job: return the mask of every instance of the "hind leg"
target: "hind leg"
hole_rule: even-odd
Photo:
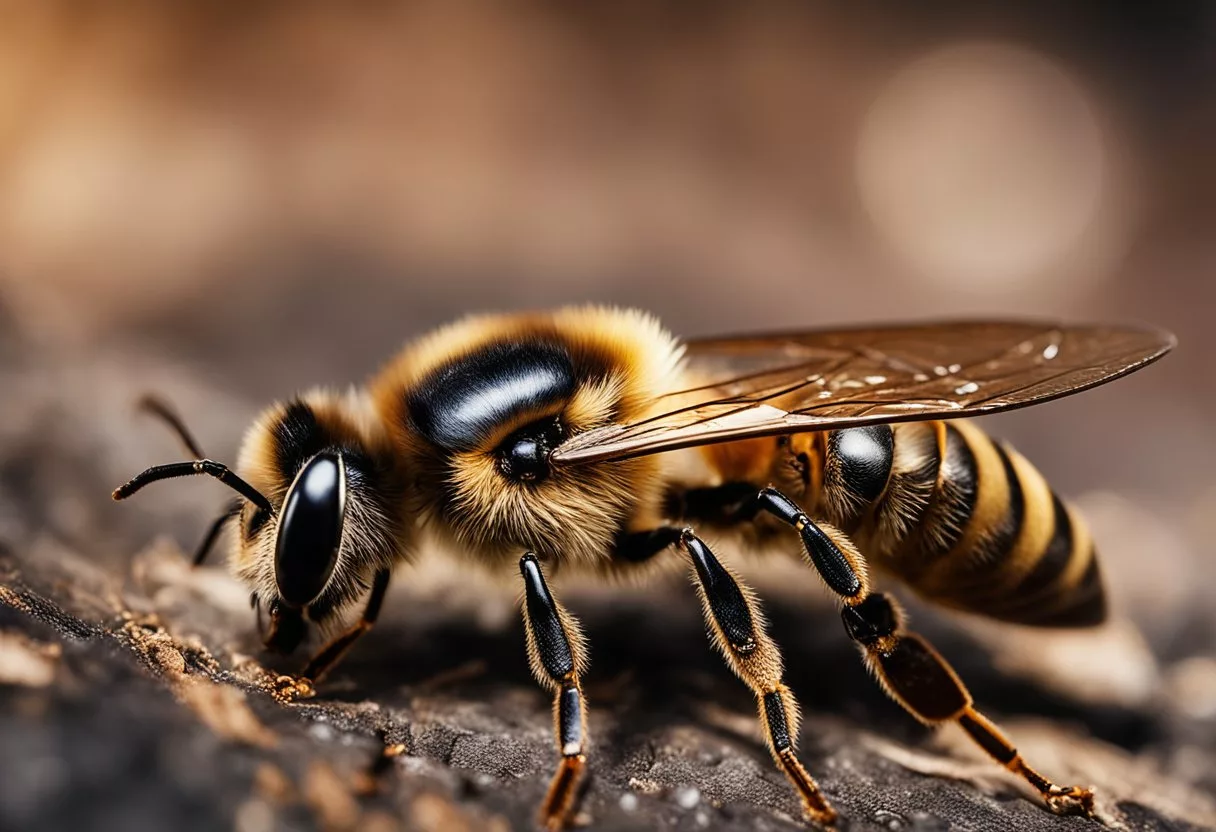
[[[758,496],[753,511],[763,510],[794,527],[802,538],[806,560],[843,601],[842,616],[848,635],[863,648],[865,661],[889,696],[917,719],[931,725],[956,721],[987,754],[1035,787],[1052,811],[1062,814],[1092,814],[1094,807],[1093,791],[1075,786],[1058,786],[1034,770],[995,725],[974,707],[971,695],[952,667],[922,636],[905,630],[902,611],[885,594],[870,591],[861,554],[845,534],[825,524],[816,524],[794,503],[775,489],[764,489]]]
[[[883,593],[871,593],[855,605],[846,605],[842,611],[846,632],[863,647],[865,660],[889,696],[926,725],[956,721],[980,747],[1002,765],[1024,779],[1040,793],[1049,807],[1058,814],[1092,814],[1095,796],[1091,790],[1074,786],[1057,786],[1032,768],[997,726],[975,708],[970,694],[951,666],[922,636],[904,630],[901,610]]]

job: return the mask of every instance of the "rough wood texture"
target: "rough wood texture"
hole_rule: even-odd
[[[529,676],[514,586],[485,595],[453,569],[401,574],[377,628],[312,698],[294,698],[277,675],[304,662],[262,657],[245,594],[216,567],[192,571],[168,532],[188,548],[221,497],[200,484],[165,489],[145,502],[111,506],[107,491],[130,470],[172,451],[157,426],[129,420],[137,386],[154,386],[190,400],[225,401],[217,392],[189,386],[178,370],[144,363],[140,372],[114,371],[127,360],[101,356],[66,368],[9,349],[2,378],[9,395],[0,432],[0,734],[0,828],[15,829],[527,829],[554,767],[549,700]],[[584,621],[593,658],[585,689],[591,707],[592,771],[577,822],[595,829],[797,829],[797,801],[763,749],[749,695],[710,650],[688,581],[677,576],[643,593],[556,585],[563,599]],[[1210,608],[1156,646],[1160,655],[1187,659],[1137,677],[1140,638],[1123,625],[1085,641],[1046,644],[1005,629],[971,631],[914,606],[917,627],[931,636],[969,682],[978,701],[1050,776],[1099,787],[1102,811],[1113,828],[1185,830],[1216,826],[1216,728],[1211,715],[1216,673],[1209,658],[1189,656],[1176,635],[1211,631]],[[1054,817],[956,734],[927,732],[889,702],[868,679],[832,608],[817,593],[765,590],[773,631],[787,658],[788,680],[805,708],[800,755],[853,830],[1099,829],[1097,821]],[[213,408],[203,435],[235,436],[248,411],[241,404]],[[1131,669],[1094,687],[1061,671],[1082,666]],[[775,584],[813,583],[794,569]]]

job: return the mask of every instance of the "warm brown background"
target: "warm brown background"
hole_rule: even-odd
[[[177,398],[211,454],[228,460],[256,407],[306,385],[357,383],[405,339],[467,311],[606,302],[650,308],[680,334],[828,325],[876,319],[1022,315],[1153,322],[1176,332],[1181,346],[1164,363],[1108,389],[990,421],[1089,511],[1108,563],[1116,608],[1136,620],[1155,656],[1117,697],[1154,709],[1183,697],[1184,748],[1151,747],[1163,768],[1211,790],[1214,780],[1194,767],[1216,749],[1216,444],[1210,429],[1216,398],[1216,244],[1213,239],[1216,204],[1216,8],[1207,5],[1013,4],[1003,10],[967,4],[485,3],[365,3],[341,10],[323,4],[13,2],[0,5],[0,408],[0,543],[20,556],[51,547],[73,550],[121,578],[134,550],[165,530],[188,545],[220,499],[203,485],[173,487],[119,509],[105,500],[108,486],[177,450],[129,409],[136,394],[151,387]],[[1099,661],[1091,688],[1118,688],[1119,671]],[[1056,233],[1062,241],[1023,263],[1016,255]],[[944,49],[949,59],[926,76],[918,59]],[[1091,168],[1101,179],[1092,203],[1085,196]],[[1075,229],[1065,207],[1087,207]]]

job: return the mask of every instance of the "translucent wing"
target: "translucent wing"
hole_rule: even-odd
[[[690,387],[661,397],[654,416],[632,424],[610,425],[572,437],[552,452],[555,465],[627,458],[698,445],[750,437],[922,419],[969,417],[1034,404],[1083,390],[1130,373],[1163,356],[1175,343],[1173,336],[1161,330],[1115,326],[1076,326],[1037,322],[955,322],[924,325],[903,325],[689,341],[684,364]]]

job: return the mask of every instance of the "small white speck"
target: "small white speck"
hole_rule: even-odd
[[[817,393],[817,398],[824,399],[832,397],[832,391],[828,390],[824,390]]]
[[[675,799],[678,805],[683,809],[690,810],[696,807],[700,801],[700,791],[694,787],[686,787],[678,790],[675,795]]]
[[[979,385],[975,382],[967,382],[954,389],[957,395],[963,395],[973,393],[979,389]]]
[[[619,801],[619,805],[622,810],[626,812],[633,812],[638,808],[639,802],[637,796],[631,793],[626,793],[621,795]]]
[[[935,375],[940,376],[944,376],[948,374],[949,370],[943,366],[939,365],[934,367],[933,371]]]
[[[953,364],[948,367],[950,373],[958,373],[961,369],[961,364]]]
[[[695,823],[700,827],[705,828],[709,826],[710,820],[709,814],[704,811],[698,811],[694,817]]]
[[[867,384],[872,385],[876,385],[884,383],[886,380],[886,376],[876,375],[866,376],[864,380]]]
[[[928,380],[929,376],[923,373],[916,372],[913,377],[914,381],[919,382],[923,382]]]
[[[1044,348],[1042,355],[1045,360],[1051,360],[1058,356],[1059,350],[1059,345],[1053,343]]]
[[[315,739],[325,742],[332,740],[334,736],[334,731],[332,727],[322,724],[316,724],[311,727],[310,732]]]
[[[865,386],[864,382],[854,379],[847,379],[839,383],[838,387],[847,388],[853,389]]]

